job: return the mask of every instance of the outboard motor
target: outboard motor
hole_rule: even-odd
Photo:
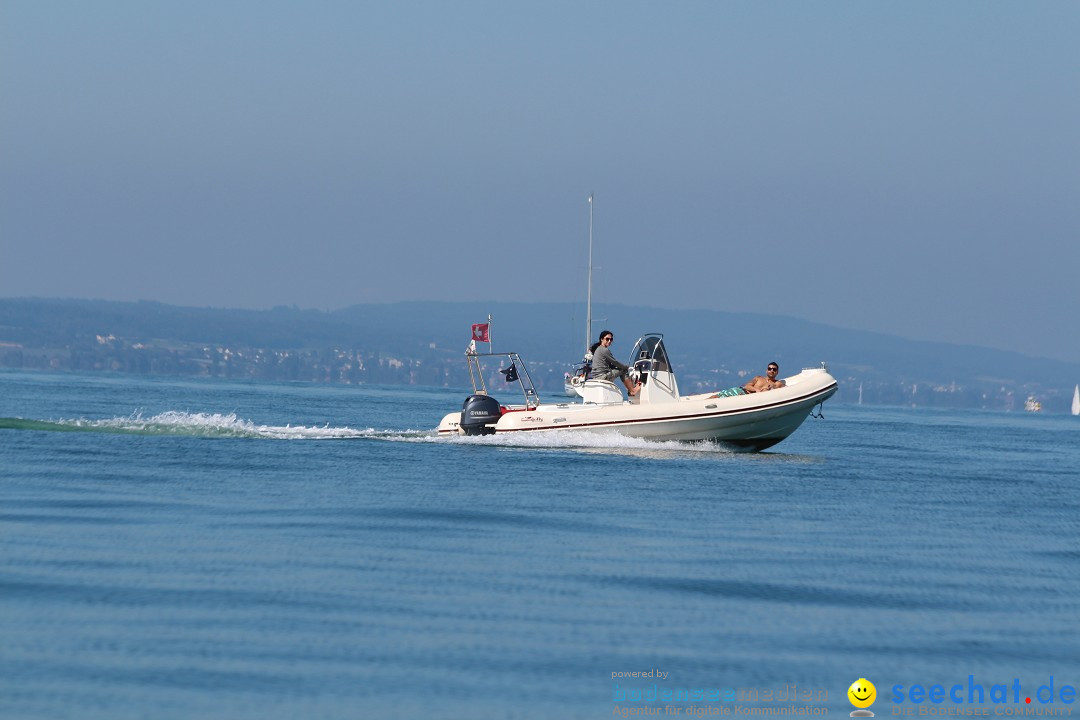
[[[487,395],[475,394],[468,397],[464,402],[459,425],[460,430],[467,436],[488,435],[495,433],[494,423],[497,423],[502,414],[500,404],[497,400]]]

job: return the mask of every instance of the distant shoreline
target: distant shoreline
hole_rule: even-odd
[[[194,377],[346,384],[374,384],[464,388],[471,386],[463,359],[469,325],[488,305],[439,303],[411,303],[359,306],[335,312],[279,308],[269,311],[187,308],[159,304],[74,300],[0,299],[0,367],[9,369],[121,373],[167,377]],[[602,310],[613,328],[664,328],[682,392],[701,392],[734,386],[772,360],[780,361],[782,375],[825,360],[841,386],[834,402],[857,405],[860,388],[866,405],[966,408],[1021,412],[1030,397],[1048,414],[1067,413],[1074,385],[1080,378],[1080,366],[996,350],[909,341],[886,335],[844,330],[788,318],[611,306]],[[523,354],[540,392],[561,393],[563,374],[580,356],[577,334],[565,319],[576,310],[568,304],[508,304],[495,307],[496,337]],[[621,352],[628,352],[633,339],[620,329]]]

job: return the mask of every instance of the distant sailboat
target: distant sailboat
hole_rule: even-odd
[[[1080,383],[1074,387],[1074,393],[1071,406],[1071,413],[1074,417],[1080,415]]]

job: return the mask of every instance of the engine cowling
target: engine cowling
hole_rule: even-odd
[[[487,435],[495,433],[495,425],[501,416],[501,408],[499,402],[490,396],[477,394],[469,396],[464,402],[459,425],[460,430],[467,436]]]

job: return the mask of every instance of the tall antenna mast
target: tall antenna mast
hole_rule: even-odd
[[[585,345],[586,355],[591,344],[592,332],[591,328],[592,324],[592,309],[591,305],[592,291],[593,247],[593,206],[594,198],[592,193],[588,198],[589,206],[589,245],[588,262],[587,307],[586,336],[586,341]]]

